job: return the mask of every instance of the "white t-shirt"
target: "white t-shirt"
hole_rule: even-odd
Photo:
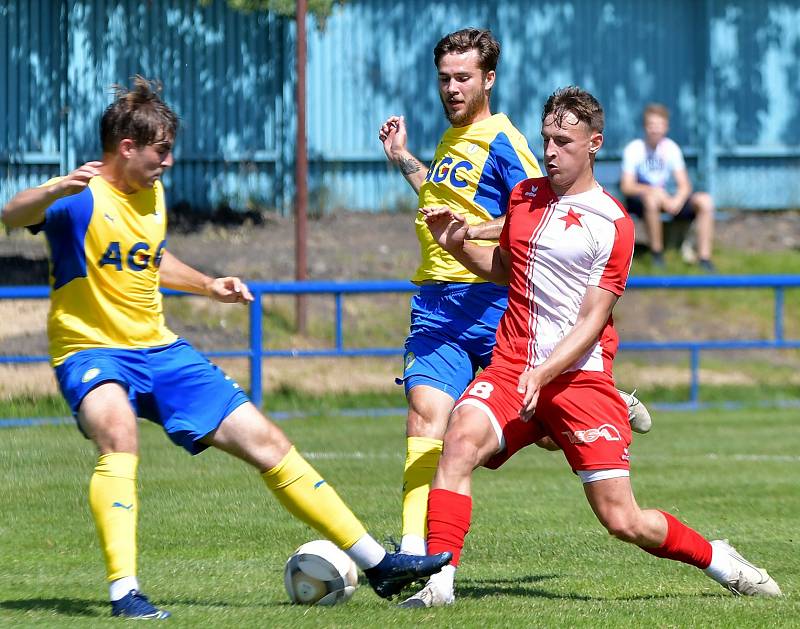
[[[629,143],[624,150],[622,164],[622,172],[636,175],[637,182],[661,188],[665,187],[676,170],[685,170],[686,166],[681,149],[675,142],[668,138],[663,138],[654,149],[650,149],[643,139],[637,139]]]

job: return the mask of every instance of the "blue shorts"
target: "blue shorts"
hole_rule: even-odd
[[[161,425],[171,440],[194,455],[209,447],[198,441],[213,431],[235,408],[250,400],[237,384],[181,338],[169,345],[140,349],[90,349],[79,351],[54,369],[62,393],[76,418],[82,400],[91,390],[104,383],[117,382],[127,390],[130,402],[135,414]]]
[[[406,392],[418,385],[427,385],[445,392],[455,400],[459,398],[478,370],[488,365],[495,342],[496,329],[507,306],[507,288],[490,283],[440,283],[420,286],[420,292],[411,299],[411,321],[410,334],[406,340],[403,380]]]

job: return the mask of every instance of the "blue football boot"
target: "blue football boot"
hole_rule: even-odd
[[[116,601],[112,601],[112,616],[125,618],[146,619],[151,619],[155,620],[168,618],[172,614],[165,610],[161,610],[152,605],[146,596],[137,590],[131,590],[127,595]]]
[[[370,585],[378,596],[388,599],[397,594],[407,585],[420,578],[429,576],[440,571],[442,567],[448,564],[452,558],[452,553],[444,552],[434,555],[417,556],[400,553],[387,553],[380,563],[375,566],[364,571]]]

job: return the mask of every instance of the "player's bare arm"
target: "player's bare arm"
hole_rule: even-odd
[[[470,227],[464,216],[445,207],[427,207],[420,209],[431,232],[438,244],[447,251],[466,268],[480,277],[497,284],[507,284],[510,266],[508,253],[497,246],[480,246],[466,240],[467,233]]]
[[[407,135],[404,116],[391,116],[382,125],[378,134],[388,160],[399,168],[404,177],[412,187],[417,194],[425,179],[427,169],[407,148]]]
[[[467,232],[466,240],[499,240],[505,221],[505,215],[497,218],[470,226]]]
[[[253,301],[253,297],[246,284],[239,277],[228,277],[212,278],[184,263],[167,251],[165,251],[159,268],[161,286],[168,288],[206,296],[216,301],[224,303],[247,303]]]
[[[539,393],[543,387],[571,366],[587,352],[597,341],[612,312],[614,306],[618,299],[617,295],[605,289],[594,286],[589,286],[584,297],[574,325],[571,329],[556,346],[550,356],[540,365],[529,371],[524,372],[519,376],[518,391],[524,395],[519,416],[525,421],[530,420],[534,414]]]
[[[60,180],[48,186],[30,188],[22,191],[13,197],[2,210],[2,221],[9,228],[37,225],[44,220],[46,209],[58,199],[79,193],[86,188],[93,177],[100,175],[101,161],[91,161],[82,165]]]

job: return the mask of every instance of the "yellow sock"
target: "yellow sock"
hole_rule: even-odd
[[[402,534],[418,536],[424,540],[427,534],[427,504],[430,485],[434,477],[443,446],[442,440],[420,437],[407,437],[407,455],[403,478],[403,495]]]
[[[319,532],[342,549],[347,549],[366,534],[366,530],[356,517],[344,503],[335,491],[292,446],[288,453],[278,465],[262,474],[262,478],[268,487],[289,512]]]
[[[138,463],[138,456],[128,453],[110,453],[99,457],[89,487],[89,502],[98,533],[105,560],[108,580],[112,581],[123,577],[136,575],[136,533],[138,509],[136,486],[136,474]]]

